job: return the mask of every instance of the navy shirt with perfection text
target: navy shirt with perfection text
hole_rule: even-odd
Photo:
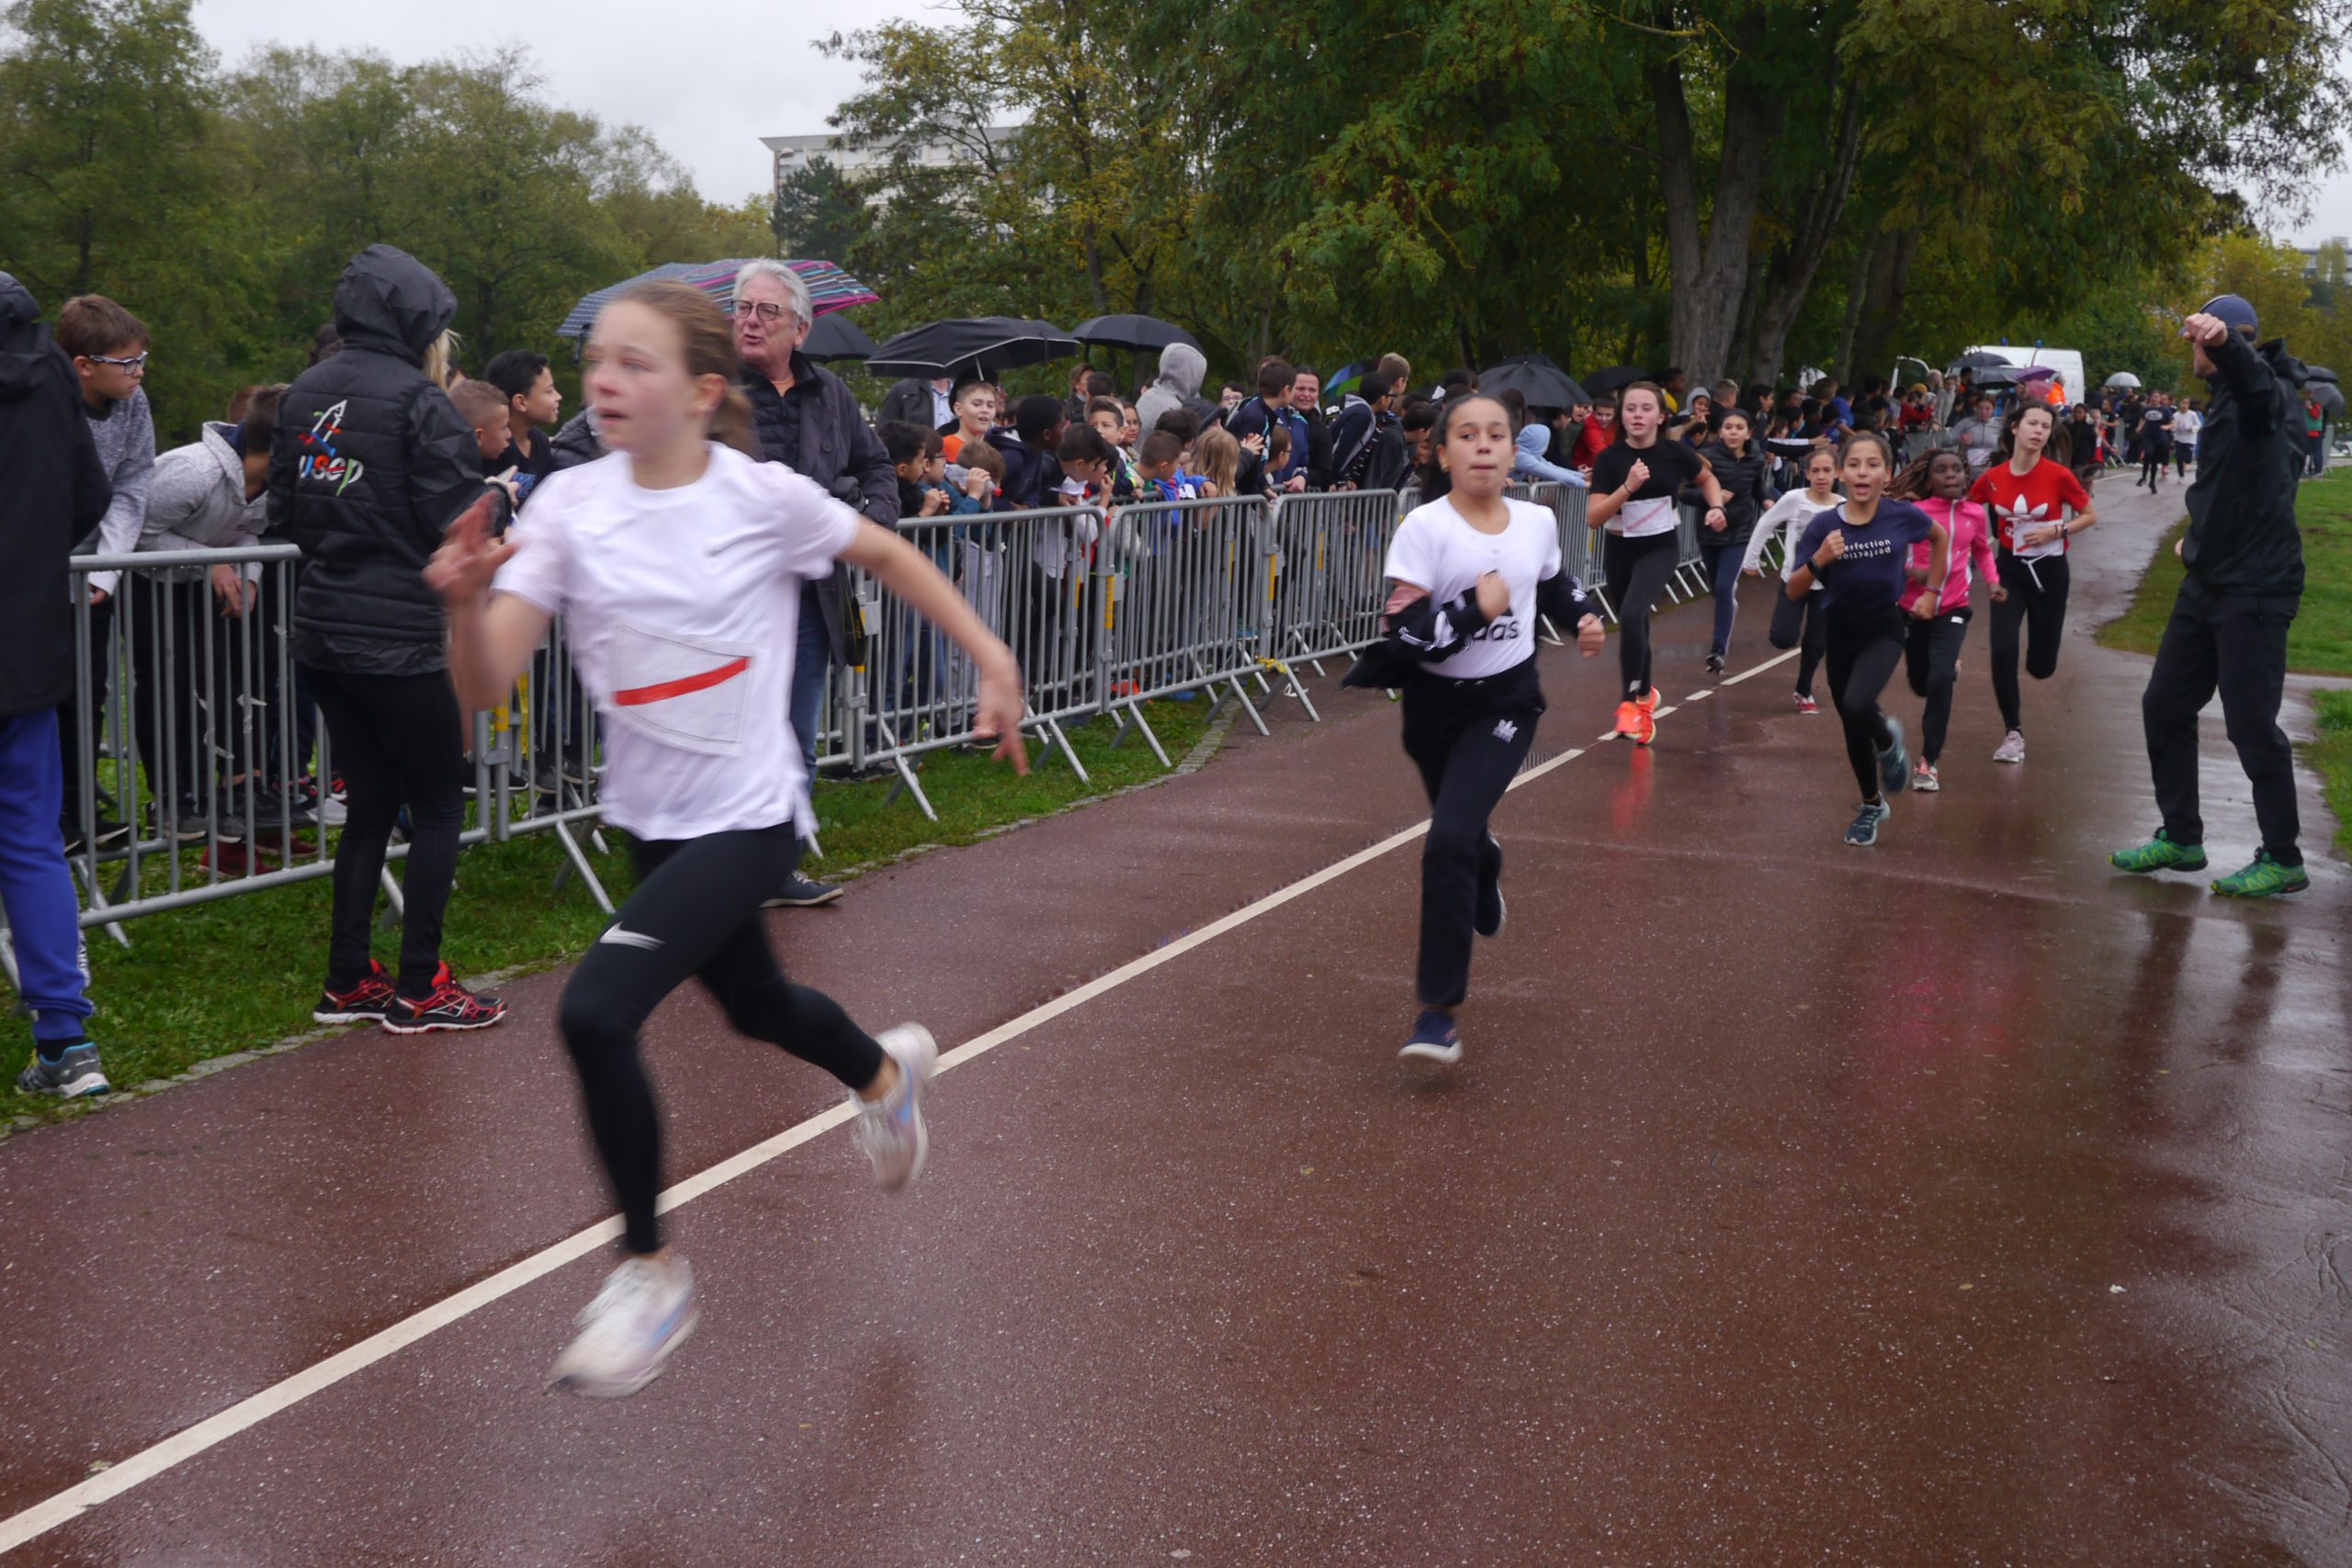
[[[1806,527],[1799,542],[1796,559],[1812,562],[1831,531],[1841,531],[1845,538],[1844,555],[1815,573],[1823,587],[1823,609],[1852,612],[1891,608],[1898,604],[1905,585],[1905,570],[1914,544],[1928,537],[1935,524],[1922,509],[1906,501],[1882,500],[1870,525],[1859,526],[1844,520],[1843,506],[1822,511]]]

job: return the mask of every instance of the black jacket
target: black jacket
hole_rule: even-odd
[[[2299,449],[2301,406],[2295,393],[2306,372],[2277,339],[2256,347],[2233,332],[2206,351],[2216,370],[2207,380],[2212,393],[2198,439],[2198,475],[2185,497],[2190,520],[2181,555],[2190,578],[2211,592],[2267,596],[2301,595],[2305,573],[2294,511],[2302,457]]]
[[[607,454],[595,431],[589,412],[584,409],[560,426],[548,444],[553,471],[560,471],[595,461]]]
[[[111,488],[94,445],[71,364],[53,344],[32,296],[8,274],[0,271],[0,716],[17,716],[56,706],[74,694],[73,585],[67,563],[74,543],[99,524],[111,502]]]
[[[394,247],[379,244],[361,252],[346,267],[335,289],[334,312],[344,348],[298,377],[280,400],[266,488],[270,531],[287,534],[304,555],[293,613],[295,658],[304,662],[353,674],[399,676],[430,673],[445,668],[442,606],[421,573],[455,516],[486,492],[476,439],[442,389],[430,384],[421,370],[422,358],[456,315],[455,296],[429,268]]]
[[[899,515],[898,474],[851,391],[839,378],[796,351],[790,361],[797,389],[804,383],[813,389],[799,400],[798,441],[786,444],[784,400],[768,378],[747,369],[742,386],[753,407],[755,431],[763,460],[782,462],[886,527],[896,525]],[[847,660],[840,572],[814,583],[836,661]]]
[[[1746,457],[1736,457],[1719,442],[1710,442],[1700,452],[1726,495],[1724,508],[1726,527],[1720,535],[1701,525],[1699,539],[1703,547],[1718,548],[1747,546],[1758,519],[1770,503],[1770,457],[1752,443]],[[1686,503],[1705,504],[1704,489],[1696,485],[1684,487],[1682,498]]]
[[[876,426],[896,421],[914,423],[927,429],[933,428],[940,423],[933,419],[933,400],[931,381],[919,378],[909,378],[895,383],[886,394],[875,420]]]

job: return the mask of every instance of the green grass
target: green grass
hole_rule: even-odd
[[[2352,676],[2352,467],[2337,466],[2325,478],[2301,484],[2296,506],[2306,567],[2306,585],[2301,607],[2289,638],[2290,668],[2301,673]],[[2186,528],[2185,517],[2166,536],[2142,581],[2129,610],[2096,633],[2100,645],[2151,655],[2155,652],[2185,571],[2172,548]]]
[[[89,933],[96,1015],[90,1025],[112,1081],[125,1089],[175,1077],[213,1058],[264,1048],[314,1029],[308,1017],[321,984],[331,892],[322,879],[127,921],[128,951],[96,929]],[[1091,779],[1081,784],[1062,758],[1032,751],[1033,774],[1023,779],[981,754],[951,750],[928,758],[919,777],[941,820],[932,824],[909,795],[888,802],[889,783],[820,782],[814,795],[825,859],[810,868],[830,880],[888,862],[922,846],[968,843],[1010,825],[1163,776],[1163,770],[1139,735],[1113,749],[1114,725],[1101,719],[1069,730]],[[575,957],[600,931],[605,918],[577,880],[554,886],[566,857],[553,838],[541,834],[464,851],[445,928],[444,956],[460,976],[544,968]],[[17,1118],[47,1119],[87,1109],[16,1093],[12,1081],[30,1042],[19,1024],[0,1038],[0,1125]],[[1209,702],[1147,704],[1148,719],[1172,760],[1180,761],[1205,733]],[[616,832],[606,832],[607,853],[590,857],[616,903],[633,881]],[[379,930],[375,951],[389,963],[397,955],[398,931]],[[182,869],[191,886],[200,874],[191,852]]]
[[[2318,736],[2306,749],[2306,758],[2322,775],[2324,796],[2338,824],[2335,839],[2337,849],[2352,854],[2352,691],[2322,691],[2315,695]]]

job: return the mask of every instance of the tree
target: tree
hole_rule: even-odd
[[[873,233],[874,219],[866,202],[831,159],[816,156],[779,182],[772,204],[771,223],[778,255],[844,261]]]
[[[0,266],[18,276],[51,311],[73,295],[98,290],[115,298],[149,322],[155,356],[147,386],[160,419],[181,430],[218,412],[213,391],[253,360],[243,332],[254,321],[256,247],[250,237],[250,213],[235,195],[236,154],[216,133],[213,56],[195,32],[187,0],[22,0],[4,12],[6,52],[0,54]]]

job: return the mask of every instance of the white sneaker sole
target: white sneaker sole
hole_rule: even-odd
[[[914,1154],[905,1176],[894,1182],[877,1175],[877,1182],[886,1191],[899,1191],[912,1186],[922,1174],[927,1161],[928,1132],[921,1103],[922,1089],[935,1073],[938,1052],[933,1037],[922,1025],[908,1022],[885,1031],[876,1040],[910,1081],[913,1096]]]
[[[690,1337],[699,1322],[699,1303],[690,1306],[679,1325],[657,1347],[650,1362],[637,1371],[622,1378],[598,1378],[582,1373],[551,1375],[546,1385],[547,1392],[572,1393],[588,1398],[616,1399],[631,1396],[657,1379],[665,1369],[667,1359]]]
[[[1423,1042],[1412,1042],[1401,1048],[1398,1054],[1401,1058],[1424,1060],[1443,1065],[1453,1065],[1460,1060],[1462,1053],[1461,1042],[1458,1038],[1451,1046],[1443,1046]]]

